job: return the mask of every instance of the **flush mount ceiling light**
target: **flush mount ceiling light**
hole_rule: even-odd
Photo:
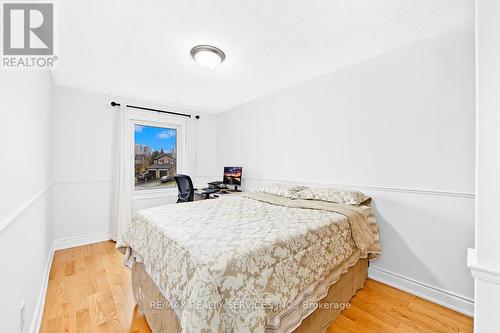
[[[219,66],[225,59],[225,55],[223,51],[216,47],[208,45],[199,45],[191,48],[191,55],[195,61],[202,69],[207,70],[212,70]]]

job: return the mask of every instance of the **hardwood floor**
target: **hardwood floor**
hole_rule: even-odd
[[[151,332],[145,320],[137,311],[131,288],[130,271],[122,265],[122,255],[114,249],[114,242],[108,241],[55,252],[49,279],[49,283],[40,332],[75,332],[79,333],[92,332]],[[471,318],[404,292],[369,279],[362,290],[358,291],[356,295],[351,301],[352,307],[343,312],[326,332],[360,332],[472,332],[473,322]]]

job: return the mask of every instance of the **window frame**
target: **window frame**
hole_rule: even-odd
[[[132,195],[132,200],[141,200],[177,196],[178,191],[176,187],[142,190],[135,190],[135,138],[134,133],[135,129],[135,125],[150,126],[162,128],[176,129],[176,173],[186,173],[189,164],[188,157],[187,119],[181,117],[158,113],[139,111],[128,111],[127,116],[126,133],[128,150],[127,169],[128,178],[131,183]]]

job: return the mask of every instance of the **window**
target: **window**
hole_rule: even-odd
[[[127,188],[132,189],[132,200],[146,200],[177,196],[177,189],[173,176],[178,173],[189,174],[193,171],[192,142],[189,137],[194,130],[189,120],[183,117],[173,116],[159,113],[129,110],[125,110],[125,120],[124,126],[126,145],[125,153],[127,157],[125,167],[128,181]]]
[[[141,123],[134,123],[134,182],[136,191],[151,190],[158,190],[158,189],[175,187],[175,181],[173,177],[177,172],[177,160],[178,130],[173,127],[166,127],[152,126]]]

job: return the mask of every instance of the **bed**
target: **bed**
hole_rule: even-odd
[[[117,246],[125,255],[125,264],[132,269],[132,285],[139,307],[154,332],[299,332],[324,331],[364,282],[366,277],[368,259],[373,259],[379,254],[378,231],[371,207],[340,204],[314,200],[292,199],[266,193],[249,193],[217,199],[157,207],[140,211],[117,242]]]

